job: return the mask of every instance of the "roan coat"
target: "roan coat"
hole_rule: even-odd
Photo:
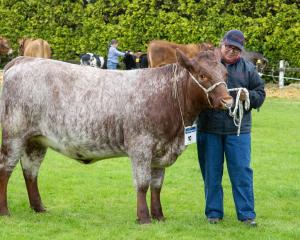
[[[150,213],[152,218],[160,220],[164,219],[160,199],[160,191],[162,186],[165,168],[174,163],[178,156],[185,148],[184,144],[183,125],[179,105],[180,104],[185,125],[191,125],[201,110],[208,107],[208,99],[201,86],[205,89],[215,85],[208,95],[213,108],[223,108],[232,104],[232,100],[228,93],[224,81],[226,77],[226,71],[219,58],[212,50],[203,53],[190,61],[181,51],[177,51],[178,63],[165,66],[160,68],[123,71],[92,68],[47,59],[24,57],[19,57],[7,64],[4,73],[4,83],[2,92],[1,109],[2,143],[0,155],[0,215],[10,214],[7,207],[7,183],[14,168],[20,159],[28,193],[31,208],[38,212],[45,211],[40,196],[37,183],[37,178],[40,165],[48,147],[86,164],[107,158],[119,156],[129,156],[132,162],[133,176],[137,191],[137,218],[140,223],[150,223]],[[151,212],[149,212],[146,200],[146,194],[150,185],[151,191]]]

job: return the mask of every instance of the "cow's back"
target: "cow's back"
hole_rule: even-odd
[[[85,94],[89,93],[93,95],[101,95],[102,99],[117,94],[121,97],[124,96],[131,91],[131,85],[128,81],[126,88],[122,89],[124,82],[130,76],[122,74],[122,71],[116,74],[111,71],[107,71],[93,68],[87,68],[77,65],[49,59],[28,57],[19,57],[8,63],[4,70],[4,91],[12,88],[17,92],[22,92],[22,97],[33,96],[40,95],[41,102],[46,101],[51,102],[56,100],[71,101],[74,103],[88,104],[87,98],[83,100]],[[57,92],[57,99],[52,99],[50,95],[53,92]],[[130,78],[133,82],[134,78]],[[124,95],[120,93],[124,91]]]

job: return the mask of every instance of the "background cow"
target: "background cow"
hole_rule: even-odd
[[[147,205],[146,196],[149,186],[151,190],[151,217],[158,220],[164,219],[160,199],[161,188],[163,183],[165,168],[173,164],[184,149],[184,126],[192,125],[201,110],[209,107],[218,108],[230,107],[233,99],[228,95],[225,81],[227,72],[216,52],[212,51],[204,52],[192,60],[188,59],[182,52],[177,51],[178,63],[158,68],[151,68],[127,71],[115,71],[90,68],[49,59],[19,57],[7,64],[4,70],[4,84],[2,90],[1,112],[2,142],[0,154],[0,215],[7,215],[7,184],[10,176],[20,158],[29,198],[30,206],[37,212],[45,211],[40,196],[37,183],[39,168],[48,147],[86,164],[111,157],[129,156],[132,162],[133,176],[137,191],[137,215],[139,223],[150,223],[150,213]]]
[[[139,51],[135,53],[129,51],[125,56],[124,55],[123,61],[125,65],[126,70],[142,68],[146,68],[148,67],[148,63],[147,54],[140,51]]]
[[[149,43],[148,49],[148,56],[150,64],[149,63],[150,67],[155,67],[162,66],[167,64],[176,62],[175,49],[178,48],[182,50],[190,58],[196,56],[199,52],[213,48],[213,45],[209,43],[197,44],[179,44],[170,42],[163,40],[154,40]],[[256,52],[242,51],[242,57],[253,63],[257,68],[258,72],[262,73],[264,68],[268,65],[268,60],[260,53]]]
[[[11,56],[11,55],[13,52],[12,48],[11,48],[9,40],[4,37],[1,37],[0,35],[0,62],[1,64],[1,60],[2,56]]]
[[[268,65],[268,61],[267,58],[265,58],[263,54],[256,52],[246,51],[242,51],[242,55],[241,56],[243,57],[254,64],[256,67],[258,72],[261,73],[262,73],[267,66]]]
[[[176,50],[177,48],[181,50],[188,58],[192,58],[196,56],[202,51],[212,49],[214,48],[212,44],[208,43],[194,44],[178,44],[173,42],[169,42],[164,40],[154,40],[149,43],[147,51],[149,64],[149,67],[157,67],[176,62]]]
[[[105,64],[105,60],[104,57],[98,55],[93,53],[85,53],[80,55],[80,65],[90,66],[93,67],[104,68]]]
[[[38,57],[43,58],[51,58],[51,50],[49,45],[48,42],[42,39],[32,39],[24,38],[20,40],[19,41],[19,54],[22,56]]]
[[[13,50],[11,49],[9,40],[4,37],[1,37],[0,35],[0,55],[9,55],[13,53]]]

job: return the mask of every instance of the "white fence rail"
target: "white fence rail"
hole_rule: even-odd
[[[300,72],[300,68],[291,68],[287,66],[289,66],[287,61],[283,60],[280,60],[279,65],[279,70],[278,68],[279,74],[280,75],[276,76],[268,74],[260,73],[262,76],[266,76],[276,78],[278,77],[278,80],[279,88],[283,88],[284,86],[284,80],[293,80],[300,81],[300,78],[290,77],[285,77],[285,73],[288,72]]]

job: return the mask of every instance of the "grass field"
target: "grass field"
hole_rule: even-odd
[[[253,111],[252,155],[252,165],[254,172],[256,207],[258,228],[250,228],[237,221],[227,172],[225,172],[223,181],[225,201],[225,217],[222,223],[215,225],[207,224],[204,214],[204,202],[203,185],[198,166],[195,145],[190,146],[180,157],[174,165],[167,169],[164,186],[162,192],[162,202],[166,218],[166,222],[140,226],[135,223],[136,213],[136,196],[132,182],[130,161],[126,158],[120,158],[101,162],[91,165],[82,165],[53,151],[49,150],[40,172],[39,182],[41,195],[48,212],[44,214],[36,214],[29,209],[27,194],[19,165],[10,180],[8,191],[9,205],[11,217],[0,217],[0,240],[27,239],[223,239],[241,239],[245,240],[270,239],[300,239],[300,102],[281,99],[269,98],[259,112]]]

